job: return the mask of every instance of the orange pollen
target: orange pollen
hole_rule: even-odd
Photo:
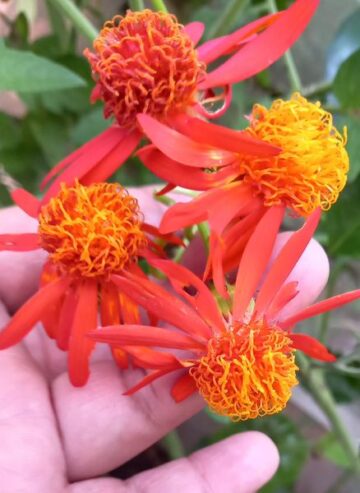
[[[220,336],[212,338],[208,344],[208,351],[190,371],[202,396],[211,408],[218,414],[230,417],[233,421],[252,419],[259,416],[277,413],[284,408],[291,395],[292,387],[297,384],[296,373],[298,369],[295,363],[294,350],[292,342],[286,333],[275,326],[268,326],[263,322],[257,322],[250,325],[236,325]]]
[[[289,101],[275,100],[269,110],[258,104],[254,106],[250,118],[250,125],[247,131],[253,136],[282,148],[282,152],[276,156],[255,158],[251,157],[241,158],[240,169],[245,181],[253,186],[257,193],[262,194],[266,206],[282,204],[290,208],[298,215],[307,216],[319,207],[327,211],[337,199],[346,183],[349,166],[349,159],[345,148],[346,140],[346,127],[342,135],[333,125],[333,119],[330,113],[322,109],[320,103],[311,103],[296,92]]]
[[[199,60],[191,38],[185,33],[182,25],[178,23],[175,16],[161,12],[154,12],[148,9],[138,12],[127,11],[126,16],[116,16],[105,24],[94,44],[94,53],[87,49],[83,53],[89,60],[96,85],[92,96],[93,100],[101,99],[104,103],[104,114],[107,119],[113,114],[121,127],[136,127],[136,114],[145,113],[164,120],[171,115],[180,113],[195,103],[197,83],[205,75],[205,65]]]
[[[49,203],[42,207],[39,217],[39,233],[41,240],[41,245],[50,255],[50,259],[58,268],[62,272],[81,277],[101,277],[120,271],[129,264],[137,259],[140,249],[146,245],[146,238],[142,230],[142,221],[137,200],[131,196],[123,187],[115,183],[101,183],[93,184],[87,187],[77,182],[71,188],[63,184],[57,196],[51,199]]]

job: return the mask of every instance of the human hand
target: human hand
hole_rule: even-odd
[[[143,371],[139,369],[119,373],[105,346],[99,345],[94,355],[90,380],[86,386],[80,389],[70,386],[66,372],[66,354],[59,351],[40,328],[28,336],[23,343],[0,353],[0,465],[1,491],[5,493],[24,492],[53,493],[124,493],[128,491],[157,492],[198,491],[253,492],[267,482],[276,470],[278,459],[276,448],[268,438],[257,432],[242,433],[195,453],[188,458],[174,461],[125,481],[99,477],[135,456],[203,407],[200,396],[195,395],[179,405],[174,402],[168,392],[174,377],[164,378],[131,397],[126,397],[121,394],[141,378]],[[40,252],[19,253],[1,252],[0,257],[1,278],[0,283],[0,324],[4,325],[9,315],[35,291],[44,257]],[[328,267],[326,255],[313,240],[296,268],[301,291],[296,302],[304,305],[316,298],[327,279]],[[0,212],[1,232],[33,231],[37,225],[18,209],[12,208]],[[152,200],[148,188],[135,192],[149,222],[157,223],[162,213],[162,207]]]

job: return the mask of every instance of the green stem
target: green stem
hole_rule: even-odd
[[[139,11],[144,10],[145,7],[144,2],[143,0],[129,0],[129,5],[131,10],[134,11]]]
[[[162,439],[162,443],[166,449],[169,455],[172,460],[178,459],[185,456],[185,451],[181,440],[176,430],[174,430],[169,433]]]
[[[207,223],[205,222],[198,224],[197,227],[199,234],[203,242],[205,249],[206,253],[209,253],[209,227]]]
[[[84,15],[76,5],[70,0],[47,0],[50,2],[69,19],[78,30],[80,32],[92,42],[94,41],[98,34],[98,32],[92,24]]]
[[[291,90],[292,91],[302,91],[302,85],[299,73],[290,50],[288,50],[284,55],[284,60],[287,68]],[[278,13],[277,5],[275,0],[268,0],[268,8],[271,13]]]
[[[321,95],[329,91],[332,87],[332,81],[325,80],[323,81],[317,82],[309,85],[303,88],[302,92],[303,96],[307,97],[311,97],[317,95]]]
[[[230,0],[227,4],[222,13],[217,20],[208,31],[207,38],[213,38],[218,37],[227,33],[231,28],[238,17],[240,12],[242,11],[248,2],[248,0]]]
[[[151,0],[152,3],[155,10],[167,13],[168,11],[167,7],[166,6],[164,1],[162,0]]]
[[[298,352],[297,355],[297,361],[300,369],[313,397],[328,419],[332,426],[332,430],[337,437],[351,465],[354,472],[359,473],[360,471],[360,461],[356,450],[346,428],[336,410],[336,404],[332,395],[328,388],[324,379],[324,374],[322,369],[318,368],[311,368],[309,361],[302,353]]]

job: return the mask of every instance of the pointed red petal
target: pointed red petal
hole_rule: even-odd
[[[326,299],[308,307],[296,313],[292,316],[278,323],[283,328],[287,329],[293,326],[299,322],[306,319],[316,316],[320,314],[340,307],[355,300],[360,298],[360,289],[345,293]]]
[[[137,384],[125,392],[124,393],[123,395],[128,396],[130,396],[141,389],[150,384],[159,378],[177,369],[178,368],[172,368],[168,369],[156,370],[151,373],[145,377]]]
[[[172,159],[188,166],[204,168],[221,167],[227,165],[232,162],[235,158],[234,154],[220,149],[212,148],[194,141],[148,115],[144,114],[140,114],[137,118],[145,134],[159,150]]]
[[[274,319],[277,315],[290,301],[296,297],[299,292],[297,288],[299,283],[297,281],[293,281],[283,285],[277,293],[267,309],[266,316],[267,319],[270,320]]]
[[[205,29],[205,25],[201,22],[198,21],[194,21],[184,26],[184,31],[192,40],[195,46],[198,42],[199,42],[203,34]]]
[[[119,295],[119,299],[122,319],[124,324],[140,324],[140,315],[138,305],[131,300],[128,296],[120,292]]]
[[[132,356],[135,360],[137,365],[145,369],[162,369],[172,367],[177,367],[181,368],[182,366],[175,357],[170,353],[157,351],[147,347],[127,346],[125,351]]]
[[[318,209],[307,219],[302,228],[293,233],[278,255],[270,269],[258,294],[255,308],[257,317],[261,318],[269,305],[295,266],[311,239],[318,225],[321,215],[321,210]]]
[[[197,168],[193,168],[179,163],[167,157],[153,146],[147,146],[140,150],[137,154],[145,166],[157,176],[166,181],[191,190],[197,190],[201,191],[220,186],[233,180],[239,175],[238,168],[236,164],[223,167],[219,171],[210,173]]]
[[[151,313],[152,313],[159,319],[174,325],[186,332],[206,339],[208,335],[208,328],[206,324],[197,314],[194,310],[179,299],[169,293],[163,288],[146,279],[142,279],[128,273],[124,273],[125,277],[115,275],[111,276],[113,282],[123,290],[134,301]]]
[[[170,243],[174,245],[184,246],[182,239],[174,234],[164,234],[160,232],[158,228],[152,225],[143,222],[142,226],[142,230],[148,234],[157,238],[164,240],[168,243]]]
[[[101,288],[100,308],[101,322],[102,325],[117,325],[121,323],[120,314],[119,293],[118,289],[113,283],[109,282],[103,282]]]
[[[254,294],[267,265],[271,255],[277,234],[279,230],[284,214],[284,207],[280,206],[270,208],[264,215],[257,226],[246,247],[242,256],[237,274],[234,301],[233,314],[235,321],[241,321],[245,313]]]
[[[85,175],[91,171],[95,167],[116,147],[122,147],[126,141],[129,133],[115,126],[113,126],[91,141],[92,145],[85,153],[81,153],[75,160],[71,162],[68,166],[54,181],[49,188],[41,202],[41,204],[45,204],[58,192],[61,183],[63,183],[71,185],[77,177],[80,180]],[[122,164],[120,161],[118,165]]]
[[[220,333],[225,330],[224,322],[214,297],[203,281],[185,267],[168,260],[155,259],[148,262],[154,267],[165,273],[175,290],[192,305],[207,324],[214,329],[217,328]],[[193,288],[196,294],[190,294],[187,291],[188,288]],[[211,330],[209,330],[207,335],[211,336]]]
[[[142,136],[139,131],[134,131],[129,134],[102,160],[84,176],[81,181],[85,185],[89,185],[93,183],[99,183],[106,180],[117,170],[123,165],[129,156],[133,153],[140,141]]]
[[[283,55],[295,42],[300,36],[306,28],[320,3],[320,0],[297,0],[285,11],[264,31],[243,47],[227,61],[208,75],[203,83],[200,84],[200,89],[221,86],[238,82],[248,78],[265,69],[271,65]]]
[[[214,61],[223,55],[228,54],[239,48],[243,44],[254,38],[254,35],[263,30],[274,22],[281,14],[277,13],[264,16],[242,27],[230,34],[218,38],[212,39],[204,43],[197,48],[199,59],[208,64]]]
[[[109,149],[105,144],[108,139],[108,135],[112,135],[114,127],[112,126],[104,131],[100,134],[86,143],[78,149],[73,152],[52,168],[41,183],[40,186],[40,190],[44,189],[54,177],[66,168],[73,163],[77,161],[83,156],[92,156],[92,153],[100,148],[104,148],[103,156],[107,154],[111,148]]]
[[[29,192],[24,189],[19,188],[12,191],[11,194],[12,199],[16,205],[20,207],[25,213],[32,217],[37,218],[39,213],[40,205],[40,201],[33,195]]]
[[[21,341],[33,327],[41,319],[42,315],[46,310],[48,306],[56,302],[64,293],[68,287],[70,282],[69,278],[62,278],[43,287],[20,308],[5,327],[0,333],[0,349],[5,349]]]
[[[178,379],[172,388],[171,393],[172,397],[177,403],[181,402],[192,395],[197,389],[194,379],[187,373]]]
[[[69,339],[71,334],[71,330],[78,301],[77,291],[76,286],[70,286],[70,287],[65,295],[60,311],[57,315],[58,320],[56,334],[56,342],[59,349],[66,351],[69,346]]]
[[[328,351],[328,349],[321,343],[318,340],[307,334],[294,333],[288,335],[292,339],[295,349],[300,350],[309,356],[313,358],[321,361],[332,362],[336,361],[336,357]]]
[[[78,297],[78,302],[75,310],[69,343],[68,363],[69,377],[72,384],[77,387],[85,385],[89,377],[89,358],[95,344],[93,340],[87,337],[86,334],[97,326],[98,301],[97,296],[97,283],[93,280],[86,280],[79,285],[77,293]]]
[[[15,251],[19,252],[24,251],[30,251],[42,248],[39,243],[40,241],[39,235],[36,233],[24,233],[22,234],[4,234],[0,235],[0,251]]]
[[[88,333],[88,338],[95,341],[107,343],[116,346],[152,346],[177,349],[199,349],[205,346],[191,337],[172,330],[142,325],[119,325],[117,326],[106,326],[94,331]]]
[[[190,117],[186,115],[182,115],[176,119],[175,123],[176,129],[197,142],[217,147],[231,152],[260,156],[273,156],[279,154],[282,149],[250,136],[247,132],[235,130],[201,120],[197,118]]]

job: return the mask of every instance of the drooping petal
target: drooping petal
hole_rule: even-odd
[[[171,393],[172,397],[177,403],[181,402],[192,395],[197,389],[195,381],[187,372],[186,374],[180,377],[177,381],[172,388]]]
[[[229,164],[234,161],[235,157],[233,153],[201,144],[192,140],[166,125],[161,123],[147,114],[140,114],[137,118],[144,132],[156,147],[167,156],[176,161],[185,165],[193,167],[206,168],[221,167]]]
[[[273,23],[281,14],[277,13],[264,16],[242,27],[230,34],[226,35],[207,41],[200,46],[199,46],[197,50],[199,58],[204,62],[208,64],[214,61],[223,55],[228,54],[239,48],[243,44],[251,40],[253,40],[257,33],[262,31]]]
[[[102,342],[117,346],[151,346],[177,349],[196,350],[204,348],[204,345],[187,335],[167,329],[142,325],[120,325],[116,326],[107,326],[103,327],[99,330],[93,331],[88,333],[88,338],[93,341]]]
[[[340,307],[355,300],[360,298],[360,289],[338,295],[324,300],[310,306],[279,322],[280,326],[285,329],[289,329],[299,322],[312,317],[316,316],[320,314]]]
[[[56,302],[64,293],[70,284],[70,280],[68,278],[64,277],[45,286],[37,291],[37,293],[33,296],[19,309],[0,333],[0,349],[5,349],[21,341],[37,322],[41,320],[42,315],[46,310],[48,306]]]
[[[280,153],[281,149],[259,139],[252,137],[244,131],[235,130],[196,118],[184,114],[178,117],[175,121],[175,125],[176,129],[193,140],[200,143],[214,146],[232,152],[260,156],[273,156]]]
[[[25,189],[20,188],[12,191],[11,193],[11,197],[15,204],[19,206],[25,213],[32,217],[37,218],[38,216],[40,205],[40,201],[33,195]]]
[[[219,67],[210,73],[200,85],[200,89],[204,90],[210,87],[215,87],[238,82],[248,78],[265,69],[271,65],[277,60],[288,50],[304,31],[312,18],[321,0],[297,0],[286,10],[265,30],[244,46],[234,55]]]
[[[176,367],[174,368],[164,369],[160,370],[156,370],[152,372],[141,380],[139,383],[132,387],[123,394],[123,395],[128,396],[130,396],[141,389],[150,384],[159,378],[177,369]]]
[[[236,178],[239,174],[238,167],[236,164],[227,166],[222,168],[216,172],[208,172],[194,167],[194,168],[181,164],[167,157],[153,146],[148,146],[141,149],[137,154],[145,166],[157,176],[166,181],[191,190],[197,190],[201,191],[220,186],[229,182]]]
[[[77,177],[81,182],[81,178],[87,174],[95,167],[104,160],[105,157],[117,147],[120,152],[115,154],[117,164],[118,168],[126,159],[133,150],[134,139],[129,133],[116,126],[112,126],[93,140],[91,148],[77,156],[75,160],[70,163],[52,183],[40,203],[45,204],[58,192],[61,183],[72,185]],[[105,165],[109,166],[108,161]]]
[[[255,309],[257,318],[261,318],[266,311],[269,305],[295,266],[311,239],[318,225],[321,215],[321,210],[317,209],[306,221],[301,229],[293,233],[278,255],[270,269],[266,277],[257,297]]]
[[[36,250],[41,248],[39,235],[36,233],[24,233],[22,234],[4,234],[0,235],[0,251],[16,251],[14,252],[29,251]]]
[[[309,356],[313,358],[321,361],[332,362],[336,361],[336,357],[328,351],[326,347],[316,339],[307,334],[293,333],[288,335],[293,342],[295,349],[300,350]]]
[[[154,350],[148,347],[126,346],[126,352],[131,355],[134,359],[137,365],[145,369],[160,369],[178,366],[180,368],[181,366],[177,359],[170,353],[166,352],[162,352]]]
[[[152,313],[159,319],[169,323],[196,337],[207,339],[208,335],[209,329],[205,322],[201,319],[193,309],[178,298],[168,293],[166,289],[150,281],[124,272],[125,277],[115,275],[111,276],[113,282],[123,290],[134,301],[151,313]]]
[[[62,350],[67,351],[69,346],[69,340],[73,323],[75,312],[77,306],[78,300],[78,293],[76,285],[74,285],[69,287],[69,288],[65,294],[62,304],[60,312],[58,315],[56,335],[56,342],[58,347]]]
[[[277,293],[272,301],[269,306],[266,312],[266,319],[271,320],[275,318],[278,314],[290,301],[296,297],[299,292],[298,287],[298,281],[293,281],[283,285]]]
[[[203,281],[190,271],[183,266],[167,260],[155,259],[150,261],[150,264],[164,273],[165,273],[175,290],[192,305],[207,324],[221,333],[225,330],[224,322],[216,302],[213,295]],[[190,289],[196,292],[191,295],[187,290]],[[212,332],[209,329],[209,338]]]
[[[69,377],[72,384],[77,387],[85,385],[89,377],[89,361],[90,355],[95,345],[95,341],[87,337],[87,333],[92,330],[97,326],[98,301],[97,296],[97,282],[91,279],[83,281],[78,287],[77,293],[78,301],[73,318],[73,323],[71,329],[71,333],[69,341],[68,363],[69,373]]]
[[[186,32],[192,40],[195,46],[198,42],[199,42],[203,34],[205,29],[205,25],[202,22],[196,21],[192,22],[191,22],[184,26],[184,32]]]
[[[241,259],[237,274],[234,299],[233,316],[236,321],[241,321],[245,313],[254,294],[267,265],[271,255],[277,234],[279,230],[284,214],[284,206],[270,207],[264,215],[255,229],[253,234],[248,242]]]

